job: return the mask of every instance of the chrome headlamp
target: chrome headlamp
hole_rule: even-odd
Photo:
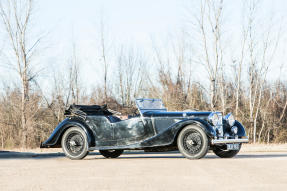
[[[231,114],[233,113],[229,113],[224,117],[225,119],[228,123],[231,128],[235,123],[235,120],[233,115]]]
[[[220,113],[214,112],[212,113],[208,116],[208,120],[211,124],[215,126],[219,126],[222,125],[222,115]]]
[[[238,127],[234,126],[231,128],[231,131],[235,136],[238,132]]]

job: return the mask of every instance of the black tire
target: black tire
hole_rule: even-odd
[[[125,150],[99,150],[100,153],[106,158],[116,158],[120,156],[123,152]]]
[[[209,149],[209,142],[208,137],[207,137],[205,132],[199,127],[195,125],[189,125],[187,126],[181,130],[177,139],[177,145],[179,150],[182,154],[184,156],[189,159],[199,159],[205,156],[207,153]]]
[[[213,151],[216,155],[222,158],[231,158],[237,155],[239,152],[241,148],[241,143],[239,146],[239,150],[223,150],[223,149],[219,147],[215,147],[215,149]]]
[[[65,132],[62,138],[61,143],[62,149],[66,156],[71,159],[73,160],[77,160],[82,159],[87,156],[88,152],[88,145],[87,136],[85,132],[79,127],[72,127],[65,131]]]

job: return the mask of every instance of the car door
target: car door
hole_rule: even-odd
[[[114,129],[114,140],[117,141],[117,145],[120,146],[129,145],[137,143],[139,143],[144,140],[154,135],[153,126],[152,128],[151,122],[150,120],[146,119],[144,124],[142,120],[142,119],[138,117],[134,118],[133,118],[126,120],[121,121],[119,122],[113,123]]]
[[[88,123],[87,123],[93,131],[94,132],[95,140],[98,142],[104,142],[113,140],[114,135],[114,131],[113,127],[108,119],[104,116],[89,116],[87,117]]]

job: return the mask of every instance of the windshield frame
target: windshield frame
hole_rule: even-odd
[[[142,114],[148,111],[167,111],[167,110],[164,105],[161,99],[142,98],[139,98],[135,100],[136,104],[136,105],[140,113]],[[149,104],[153,102],[157,104],[154,104],[155,107],[153,107],[152,106],[153,105]],[[144,105],[143,106],[143,102],[146,102],[146,104]],[[144,106],[148,106],[149,107],[146,107]],[[150,106],[151,106],[150,108],[149,105]]]

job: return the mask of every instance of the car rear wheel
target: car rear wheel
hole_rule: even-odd
[[[224,150],[223,148],[219,147],[215,147],[215,149],[213,151],[216,155],[222,158],[231,158],[237,155],[239,152],[241,148],[241,144],[240,143],[239,148],[238,150]]]
[[[71,127],[65,132],[62,138],[61,143],[63,151],[68,158],[75,160],[83,159],[88,153],[88,147],[87,136],[85,132],[79,127]]]
[[[116,158],[120,156],[123,152],[123,150],[99,150],[100,153],[106,158]]]
[[[177,143],[179,151],[187,158],[190,159],[199,159],[205,156],[207,153],[209,149],[209,142],[207,137],[204,131],[199,127],[195,125],[189,125],[182,129],[177,139]]]

